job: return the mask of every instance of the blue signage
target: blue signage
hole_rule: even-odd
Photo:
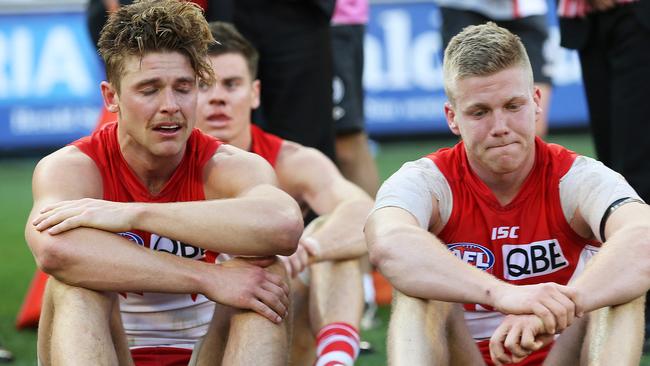
[[[0,148],[7,149],[22,147],[45,147],[60,146],[86,134],[94,127],[102,103],[99,86],[104,74],[103,67],[87,33],[84,14],[79,12],[67,13],[11,15],[0,15]]]
[[[8,149],[62,146],[90,132],[95,126],[102,103],[99,84],[104,77],[103,66],[87,33],[83,10],[66,12],[48,13],[0,14],[0,149]],[[439,32],[440,16],[436,4],[420,1],[371,4],[371,15],[365,39],[365,68],[364,79],[366,116],[368,131],[374,136],[441,132],[447,131],[443,113],[443,106],[446,100],[443,89],[442,70],[442,44]],[[588,120],[581,82],[579,60],[575,52],[562,49],[559,45],[559,34],[554,16],[550,16],[551,36],[545,47],[554,81],[550,119],[550,127],[567,126],[584,126]]]
[[[368,131],[374,135],[386,135],[443,132],[448,131],[443,112],[443,107],[446,100],[443,87],[442,70],[442,42],[440,34],[440,14],[435,4],[423,2],[373,3],[365,41],[365,65],[364,76],[366,119]],[[584,126],[587,122],[586,104],[582,87],[579,60],[576,52],[559,47],[559,33],[553,7],[549,11],[550,36],[544,48],[548,61],[554,85],[549,120],[550,127],[567,126]]]

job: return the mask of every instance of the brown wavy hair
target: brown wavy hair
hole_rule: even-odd
[[[188,1],[168,0],[142,0],[126,6],[122,6],[119,10],[110,15],[108,20],[101,32],[98,44],[99,52],[105,62],[107,79],[119,92],[121,78],[124,71],[124,60],[130,56],[137,56],[141,59],[146,54],[152,52],[178,52],[188,57],[191,65],[199,79],[210,83],[214,82],[215,78],[211,67],[206,58],[208,46],[215,42],[207,23],[199,6]]]
[[[209,46],[208,51],[208,56],[218,56],[229,53],[238,54],[242,56],[246,60],[250,75],[252,80],[256,79],[259,58],[259,54],[253,45],[231,24],[223,22],[216,21],[208,23],[212,35],[217,41]]]

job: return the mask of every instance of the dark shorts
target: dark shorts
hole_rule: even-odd
[[[479,13],[463,10],[441,7],[442,24],[441,33],[445,49],[451,38],[467,26],[482,24],[489,21],[493,21],[498,25],[509,30],[520,37],[530,60],[533,72],[534,81],[537,83],[542,83],[551,84],[551,79],[548,62],[543,53],[544,43],[548,37],[548,31],[545,15],[532,16],[510,20],[501,21],[493,20]]]
[[[334,73],[333,84],[333,117],[336,134],[343,134],[359,132],[364,130],[364,94],[362,81],[364,57],[363,48],[363,42],[365,29],[365,25],[337,25],[331,27],[331,36],[333,55],[333,69]]]

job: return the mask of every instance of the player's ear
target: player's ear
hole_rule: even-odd
[[[257,79],[252,82],[251,101],[251,109],[255,109],[259,107],[260,103],[261,83],[259,79]]]
[[[116,90],[112,84],[106,81],[102,81],[100,85],[102,95],[105,107],[110,112],[115,113],[119,112],[119,97]]]
[[[460,131],[456,121],[456,113],[453,106],[450,102],[446,102],[444,106],[444,110],[445,116],[448,126],[452,133],[458,136],[460,135]]]

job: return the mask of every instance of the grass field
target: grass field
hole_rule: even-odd
[[[36,163],[36,159],[0,159],[0,232],[4,234],[0,244],[1,256],[0,264],[0,342],[14,353],[16,359],[11,365],[36,365],[35,351],[36,333],[32,330],[17,332],[14,327],[15,317],[35,267],[32,257],[24,242],[23,229],[31,204],[31,173]],[[384,143],[380,144],[377,157],[382,180],[386,178],[404,162],[415,159],[442,146],[451,146],[454,142],[453,138],[440,138],[434,140]],[[374,345],[374,353],[361,356],[358,365],[371,366],[385,365],[385,328],[388,322],[389,309],[385,307],[379,308],[380,327],[363,333],[363,338]],[[585,134],[572,134],[570,135],[553,135],[548,140],[562,144],[580,153],[593,156],[593,149],[590,139]],[[650,366],[650,356],[646,355],[640,365]]]

